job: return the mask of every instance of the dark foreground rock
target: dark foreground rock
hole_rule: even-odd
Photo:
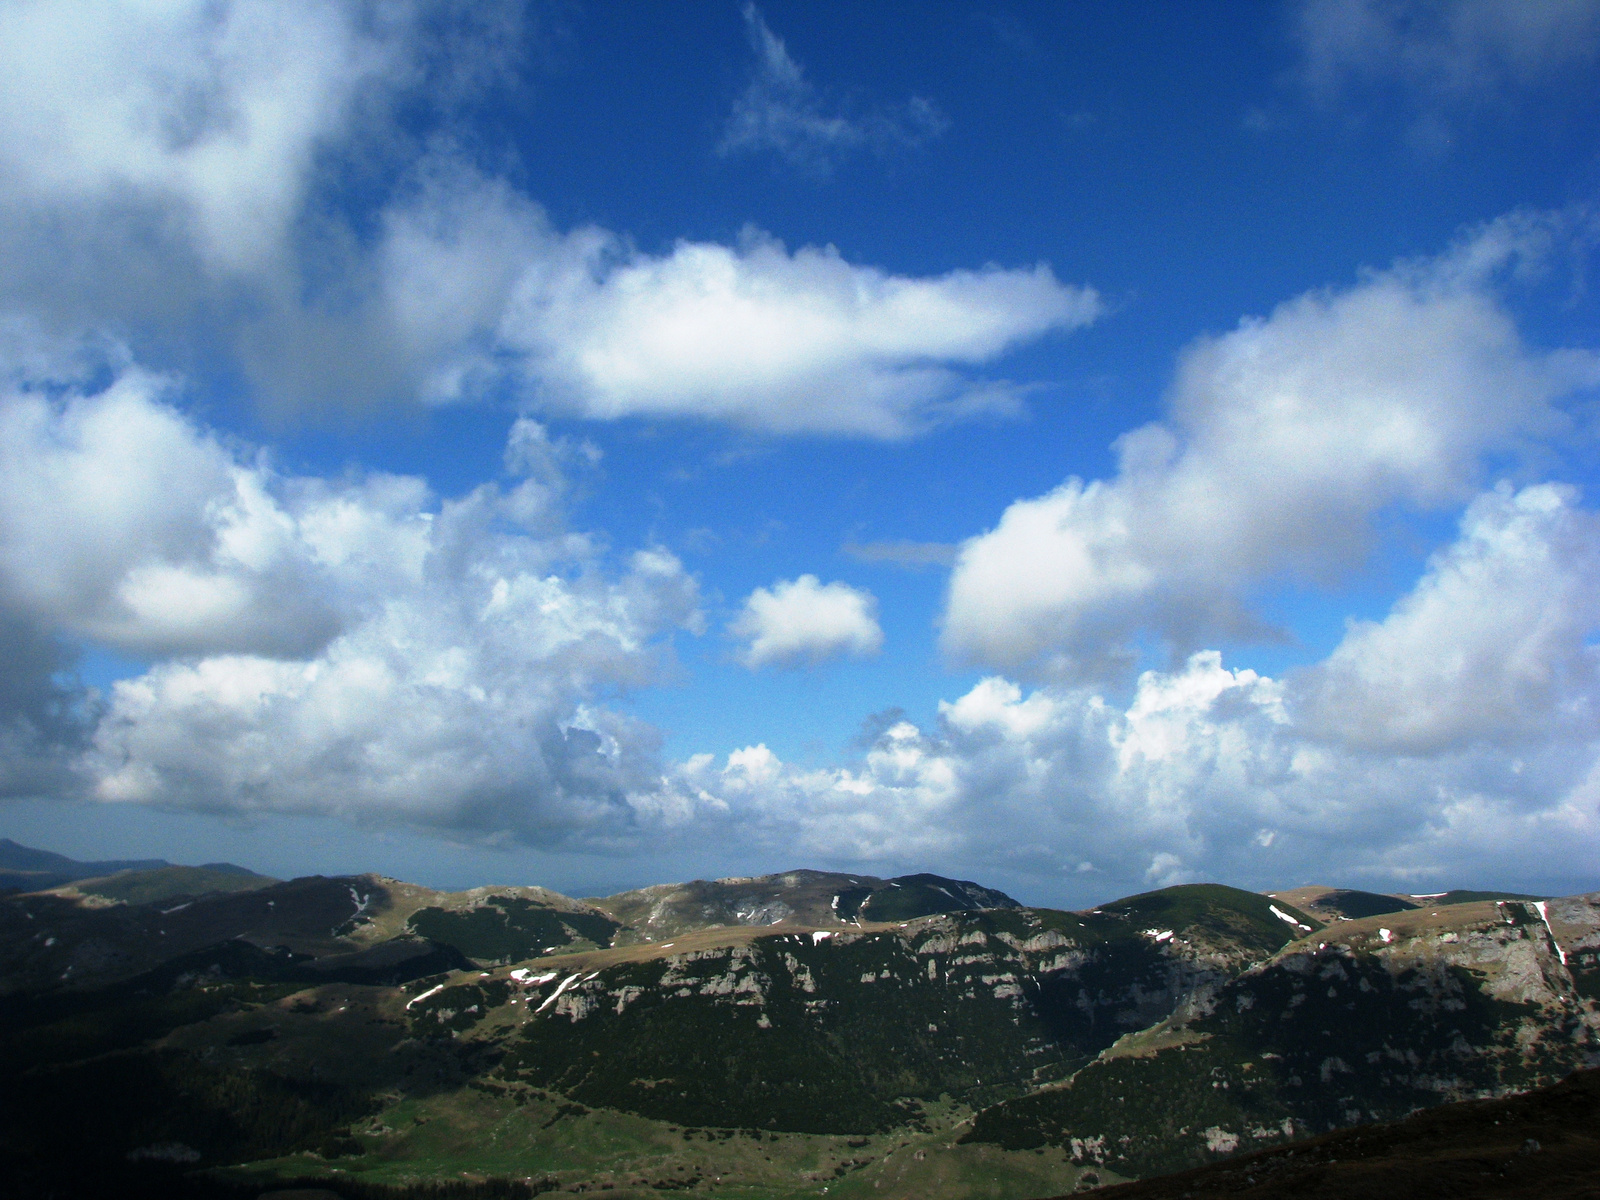
[[[1600,1069],[1580,1070],[1558,1084],[1516,1097],[1451,1104],[1420,1112],[1400,1121],[1356,1128],[1176,1174],[1095,1191],[1103,1200],[1209,1200],[1244,1196],[1256,1200],[1362,1200],[1401,1196],[1409,1200],[1513,1200],[1592,1200],[1600,1195]]]

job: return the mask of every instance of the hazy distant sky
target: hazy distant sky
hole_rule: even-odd
[[[438,885],[528,881],[586,894],[670,879],[814,867],[972,877],[1039,903],[1081,904],[1176,881],[1573,890],[1600,886],[1600,6],[1589,0],[1311,0],[1283,3],[344,3],[36,3],[0,2],[0,835],[85,857],[227,858],[274,874],[378,870]]]

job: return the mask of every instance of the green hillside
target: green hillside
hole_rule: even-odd
[[[1420,906],[1416,903],[1393,896],[1356,890],[1334,890],[1318,898],[1316,908],[1353,920],[1415,909]]]
[[[1600,1038],[1573,1007],[1554,1020],[1548,1002],[1561,999],[1525,978],[1529,950],[1554,958],[1545,927],[1535,911],[1519,908],[1486,921],[1469,967],[1435,952],[1442,946],[1461,945],[1458,933],[1442,944],[1431,935],[1413,958],[1396,962],[1387,948],[1395,936],[1368,938],[1359,945],[1319,944],[1292,951],[1227,983],[1205,1011],[1136,1036],[1078,1072],[1069,1085],[999,1104],[978,1115],[967,1139],[1011,1148],[1070,1147],[1074,1156],[1138,1176],[1197,1166],[1236,1149],[1368,1121],[1389,1120],[1443,1101],[1554,1081],[1600,1052]],[[1497,961],[1505,970],[1496,978],[1486,968]]]
[[[281,881],[237,868],[211,867],[167,866],[153,869],[122,871],[105,877],[75,881],[73,886],[79,892],[129,904],[148,904],[215,893],[248,891],[270,886]]]
[[[14,1084],[0,1100],[0,1168],[38,1194],[87,1195],[115,1180],[118,1196],[175,1195],[204,1185],[251,1197],[289,1180],[317,1180],[350,1200],[445,1180],[484,1196],[603,1190],[614,1200],[673,1192],[842,1200],[902,1196],[1026,1200],[1189,1165],[1479,1092],[1534,1086],[1600,1052],[1600,898],[1430,906],[1319,925],[1302,907],[1218,884],[1163,888],[1078,913],[1021,907],[988,888],[935,876],[870,877],[796,871],[786,875],[669,885],[590,905],[530,886],[445,894],[378,877],[313,878],[149,903],[94,904],[71,892],[0,896],[0,1070]]]
[[[1446,892],[1438,896],[1425,898],[1428,904],[1433,906],[1462,904],[1485,901],[1510,900],[1531,902],[1549,898],[1543,896],[1497,891],[1457,889]],[[1419,901],[1424,897],[1413,897]]]
[[[412,914],[408,927],[419,936],[455,947],[467,956],[485,964],[519,962],[582,940],[591,946],[608,947],[621,924],[597,912],[565,911],[512,895],[492,896],[480,905],[462,911],[430,906]]]

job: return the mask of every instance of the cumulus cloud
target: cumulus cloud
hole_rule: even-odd
[[[593,702],[604,693],[653,678],[647,639],[689,620],[694,590],[674,559],[662,552],[639,552],[619,580],[567,579],[551,573],[551,546],[482,545],[494,498],[479,495],[440,513],[417,582],[307,661],[224,655],[161,664],[140,678],[117,682],[85,763],[96,798],[228,811],[334,814],[364,823],[405,823],[547,843],[571,836],[624,840],[634,817],[625,797],[657,776],[654,731]]]
[[[994,529],[963,544],[951,577],[944,619],[943,645],[955,659],[1063,679],[1100,677],[1131,662],[1135,640],[1150,634],[1183,652],[1211,638],[1272,636],[1241,598],[1264,581],[1286,578],[1327,584],[1360,564],[1369,545],[1371,516],[1394,503],[1435,510],[1467,501],[1478,481],[1486,453],[1512,453],[1531,436],[1560,427],[1556,403],[1600,382],[1600,359],[1588,351],[1544,352],[1525,345],[1497,293],[1497,272],[1539,250],[1550,231],[1536,219],[1514,218],[1492,224],[1437,260],[1402,263],[1343,290],[1309,293],[1222,336],[1202,339],[1183,354],[1169,400],[1170,417],[1119,438],[1119,472],[1111,481],[1069,480],[1050,494],[1012,504]]]
[[[436,404],[468,401],[509,390],[537,411],[605,420],[635,417],[717,420],[764,433],[907,437],[949,421],[1020,409],[1020,390],[982,371],[1013,348],[1055,331],[1087,327],[1104,308],[1094,288],[1062,284],[1048,267],[960,269],[935,276],[903,276],[846,261],[833,247],[788,248],[754,229],[733,244],[681,242],[662,254],[644,253],[609,231],[588,226],[563,233],[553,227],[540,207],[505,183],[446,156],[425,160],[383,213],[371,262],[351,265],[357,302],[337,314],[319,310],[287,321],[277,332],[290,341],[255,346],[319,379],[346,382],[354,395],[388,387]]]
[[[196,429],[165,401],[166,380],[130,369],[100,393],[59,398],[20,388],[0,398],[0,597],[7,608],[72,634],[133,654],[191,653],[230,649],[285,655],[313,650],[336,632],[340,617],[314,548],[296,533],[293,520],[272,496],[269,472],[240,462],[213,437]]]
[[[514,424],[505,453],[509,478],[442,501],[420,479],[376,474],[332,479],[288,476],[198,427],[173,406],[170,383],[128,366],[99,391],[15,387],[0,403],[0,613],[13,654],[0,680],[1,735],[38,780],[74,774],[77,789],[102,799],[240,812],[306,812],[540,840],[624,838],[635,815],[626,797],[658,778],[656,733],[604,706],[609,696],[657,678],[671,633],[700,625],[694,582],[670,553],[647,547],[611,570],[595,540],[567,529],[560,510],[566,468],[594,458],[593,448],[556,438],[528,418]],[[66,638],[160,658],[144,675],[119,681],[102,700],[62,686]]]
[[[421,154],[421,142],[449,145],[459,109],[511,74],[531,31],[521,0],[415,0],[374,6],[362,0],[314,0],[289,6],[251,0],[195,0],[170,4],[10,3],[0,13],[0,305],[20,306],[69,337],[111,325],[145,346],[238,371],[275,405],[356,406],[415,397],[443,352],[439,344],[496,298],[485,264],[457,260],[423,280],[462,306],[454,321],[418,330],[402,296],[386,305],[384,257],[375,241],[405,242],[408,230],[388,228],[384,215],[433,182],[435,157]],[[501,256],[521,261],[508,241]],[[475,347],[451,346],[455,358]]]
[[[719,760],[705,754],[676,767],[664,785],[694,821],[765,848],[798,847],[819,860],[897,868],[932,862],[1078,901],[1189,880],[1218,879],[1261,888],[1313,881],[1363,881],[1384,888],[1498,878],[1544,879],[1551,886],[1587,886],[1600,845],[1600,728],[1596,722],[1596,652],[1590,643],[1600,626],[1600,520],[1565,486],[1545,484],[1481,492],[1467,507],[1458,535],[1381,622],[1354,622],[1330,657],[1283,680],[1225,666],[1219,651],[1200,651],[1172,670],[1145,671],[1122,700],[1099,688],[1048,683],[1031,691],[1002,676],[985,677],[922,728],[897,713],[876,726],[864,758],[856,765],[819,769],[784,763],[762,744]]]
[[[771,665],[790,666],[805,662],[815,663],[840,656],[869,657],[880,652],[884,637],[876,618],[877,601],[871,593],[837,581],[823,585],[815,575],[805,574],[792,581],[779,581],[770,588],[757,588],[747,598],[740,614],[729,626],[729,634],[745,643],[738,660],[752,670]]]
[[[345,134],[363,91],[404,71],[403,26],[384,10],[323,0],[288,6],[245,0],[218,4],[195,0],[171,5],[28,3],[7,5],[0,18],[0,187],[9,199],[57,210],[67,222],[117,209],[125,218],[147,221],[157,235],[173,220],[207,266],[220,271],[252,270],[280,250],[304,198],[319,149]]]
[[[100,707],[72,678],[76,656],[62,641],[25,618],[0,610],[0,731],[0,799],[41,795],[73,788],[72,763],[87,743]]]
[[[862,149],[879,154],[895,149],[916,147],[945,133],[949,123],[932,101],[916,96],[899,105],[876,105],[854,110],[821,94],[790,55],[782,39],[772,32],[754,5],[747,3],[742,10],[750,42],[758,61],[753,80],[735,104],[718,145],[719,154],[770,151],[801,169],[825,175],[843,158]]]
[[[901,720],[883,732],[857,766],[816,769],[784,763],[763,744],[737,751],[721,762],[706,754],[678,766],[665,784],[696,825],[759,851],[889,870],[933,863],[949,873],[974,872],[1068,904],[1203,878],[1263,888],[1316,880],[1363,881],[1385,889],[1475,878],[1586,879],[1600,845],[1600,743],[1580,738],[1551,737],[1510,762],[1498,749],[1463,741],[1431,757],[1382,756],[1310,736],[1297,722],[1282,682],[1222,665],[1220,654],[1207,650],[1171,672],[1146,672],[1129,700],[1117,705],[1097,691],[1047,685],[1029,693],[1002,677],[988,677],[955,702],[943,703],[932,729]]]
[[[1125,699],[1097,688],[986,677],[922,725],[898,715],[879,721],[860,761],[822,769],[786,763],[765,744],[663,764],[655,732],[615,709],[612,697],[656,678],[672,631],[699,627],[695,584],[672,555],[649,547],[615,562],[561,518],[565,477],[596,454],[523,418],[507,437],[507,479],[442,501],[420,480],[391,476],[295,477],[200,428],[172,407],[173,382],[124,366],[100,387],[14,384],[1,407],[0,630],[12,652],[0,674],[4,794],[74,791],[104,800],[240,813],[306,813],[620,852],[708,843],[745,857],[972,873],[1066,902],[1200,877],[1266,886],[1315,878],[1426,886],[1470,877],[1579,877],[1600,849],[1600,737],[1593,723],[1600,525],[1564,486],[1498,487],[1468,504],[1459,535],[1382,622],[1356,623],[1328,660],[1284,681],[1225,666],[1215,650],[1141,677]],[[808,576],[754,591],[736,627],[749,666],[875,651],[882,641],[869,593]],[[169,655],[99,699],[71,683],[73,641]],[[179,601],[140,608],[137,585],[155,568],[227,596],[227,610]],[[313,596],[315,621],[282,607],[281,629],[260,616],[292,594]]]
[[[1600,623],[1600,524],[1593,513],[1579,509],[1574,489],[1543,484],[1516,492],[1505,486],[1476,500],[1464,515],[1460,539],[1433,558],[1425,575],[1382,622],[1354,622],[1333,654],[1299,681],[1309,727],[1346,744],[1401,753],[1434,753],[1476,740],[1512,748],[1561,736],[1596,737],[1596,651],[1587,641]]]

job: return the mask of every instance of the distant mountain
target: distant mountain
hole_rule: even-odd
[[[1457,890],[1427,895],[1385,894],[1320,886],[1307,886],[1290,890],[1271,893],[1272,897],[1297,905],[1327,921],[1357,919],[1426,907],[1435,908],[1457,904],[1499,900],[1536,901],[1549,897],[1500,891]]]
[[[160,859],[130,860],[114,860],[82,862],[57,853],[27,847],[6,838],[0,838],[0,889],[12,888],[27,891],[56,887],[82,879],[109,875],[121,870],[146,870],[166,867],[172,864]]]
[[[213,893],[246,890],[268,885],[278,881],[230,863],[212,863],[199,867],[177,866],[160,859],[81,862],[60,854],[23,846],[8,839],[0,839],[0,890],[13,888],[27,893],[71,886],[77,893],[121,903],[146,904]]]
[[[229,875],[209,867],[112,874],[123,896],[99,895],[95,883],[0,899],[0,1074],[23,1085],[0,1090],[0,1173],[23,1181],[18,1194],[139,1194],[252,1196],[289,1183],[349,1190],[352,1180],[481,1181],[483,1200],[556,1189],[609,1192],[619,1199],[738,1186],[754,1195],[1026,1199],[1190,1168],[1467,1097],[1539,1087],[1600,1058],[1600,896],[1421,905],[1354,919],[1344,912],[1378,894],[1317,889],[1320,906],[1211,884],[1165,888],[1074,913],[1026,906],[976,883],[920,874],[890,879],[817,871],[673,884],[584,901],[526,885],[443,893],[378,875],[301,879],[144,901],[135,885],[170,870]],[[227,1177],[194,1171],[248,1163]]]
[[[1419,902],[1418,907],[1435,907],[1484,901],[1509,900],[1532,902],[1551,898],[1546,896],[1498,891],[1459,889],[1428,896],[1412,896],[1408,899]]]
[[[660,885],[588,901],[635,931],[641,941],[657,941],[700,929],[734,926],[816,925],[823,926],[908,920],[937,913],[1020,907],[1017,901],[1001,892],[972,883],[925,873],[886,879],[871,876],[801,870],[772,875]]]
[[[170,866],[148,869],[125,869],[110,875],[72,881],[70,887],[80,894],[128,904],[150,904],[197,897],[210,894],[251,890],[272,885],[280,881],[228,864],[214,864],[204,867]]]
[[[1413,899],[1358,890],[1317,887],[1305,887],[1288,891],[1272,893],[1272,897],[1297,905],[1326,921],[1349,920],[1410,910],[1420,907]]]

